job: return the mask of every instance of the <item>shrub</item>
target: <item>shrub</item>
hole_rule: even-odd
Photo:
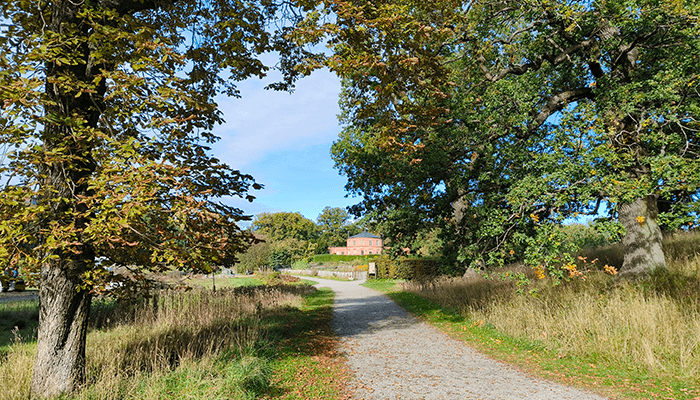
[[[286,274],[281,274],[280,278],[285,282],[288,283],[293,283],[301,281],[301,279],[297,277]]]
[[[308,269],[309,267],[309,262],[305,260],[297,260],[292,263],[291,268],[297,270],[301,270]]]
[[[312,257],[311,262],[318,264],[331,263],[348,263],[356,265],[365,264],[370,260],[374,260],[382,256],[380,255],[347,255],[325,254],[320,254]]]
[[[281,285],[285,284],[284,280],[282,278],[282,274],[279,272],[273,272],[262,275],[261,280],[265,285],[272,286]]]
[[[376,260],[377,274],[377,279],[388,279],[397,278],[397,267],[396,262],[389,257],[383,255]]]
[[[403,257],[396,259],[392,259],[387,256],[383,256],[376,259],[377,273],[377,278],[382,279],[402,279],[406,280],[431,278],[439,276],[440,272],[440,263],[438,259],[428,258]]]
[[[405,279],[424,279],[437,277],[440,273],[440,263],[438,259],[430,258],[404,258],[400,260],[399,275],[403,275]]]
[[[366,265],[359,265],[354,268],[355,271],[367,271],[369,270],[369,266],[365,264]]]

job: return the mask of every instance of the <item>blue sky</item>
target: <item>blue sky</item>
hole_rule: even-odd
[[[213,131],[222,139],[212,146],[213,154],[233,168],[251,175],[266,188],[250,193],[257,197],[253,203],[237,200],[226,201],[252,215],[264,212],[297,212],[314,221],[325,206],[344,207],[359,202],[359,198],[346,198],[344,187],[346,180],[333,166],[329,149],[341,130],[337,119],[340,81],[334,74],[324,70],[298,81],[294,94],[264,90],[264,86],[276,79],[274,74],[263,80],[255,79],[244,81],[239,86],[242,95],[240,99],[221,97],[217,99],[226,122]]]

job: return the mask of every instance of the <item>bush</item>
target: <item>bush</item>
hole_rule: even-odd
[[[387,256],[382,256],[376,260],[377,272],[377,278],[382,279],[404,279],[406,280],[432,278],[440,275],[440,263],[438,259],[428,258],[403,257],[396,259],[392,259]]]
[[[278,272],[273,272],[262,275],[261,280],[264,284],[269,286],[284,285],[290,283],[298,282],[301,280],[296,277]]]
[[[281,274],[280,279],[287,283],[294,283],[299,282],[302,280],[300,278],[293,276],[285,274]]]
[[[282,285],[286,283],[282,280],[282,274],[279,272],[272,272],[270,273],[265,274],[259,279],[266,285],[271,286]]]
[[[311,262],[319,264],[328,263],[341,263],[362,264],[366,264],[369,260],[373,260],[382,256],[378,255],[346,255],[326,254],[314,255]]]
[[[309,262],[305,260],[297,260],[292,263],[291,268],[297,270],[301,270],[308,269],[309,267]]]
[[[592,248],[605,246],[613,242],[618,238],[614,237],[611,237],[611,235],[592,226],[580,224],[565,225],[562,228],[576,245],[581,248]]]
[[[418,279],[433,278],[440,275],[440,263],[438,259],[430,258],[404,258],[400,260],[400,275],[404,275],[406,279]]]
[[[387,256],[381,256],[376,260],[377,276],[378,279],[390,279],[397,278],[397,267],[396,262]]]

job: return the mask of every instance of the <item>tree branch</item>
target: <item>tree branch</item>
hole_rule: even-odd
[[[533,131],[540,127],[552,114],[563,109],[568,104],[572,102],[586,98],[590,100],[594,98],[593,92],[591,88],[577,88],[579,89],[568,90],[550,97],[547,101],[545,105],[535,117],[532,122],[529,131]]]

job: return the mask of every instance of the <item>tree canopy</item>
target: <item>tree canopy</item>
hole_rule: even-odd
[[[323,247],[324,254],[328,247],[339,246],[345,246],[347,237],[359,233],[361,228],[356,223],[351,221],[351,215],[345,208],[337,207],[325,207],[317,218],[317,224],[320,230],[319,247]]]
[[[41,300],[37,355],[31,392],[40,398],[73,390],[84,380],[84,347],[91,296],[111,280],[119,280],[104,267],[125,266],[140,280],[149,272],[174,268],[207,271],[211,265],[231,263],[252,239],[235,224],[247,218],[241,211],[228,205],[220,199],[234,195],[252,200],[249,189],[259,187],[250,176],[234,169],[213,157],[208,146],[218,139],[210,131],[223,121],[213,98],[220,93],[237,96],[236,82],[249,77],[263,76],[269,68],[258,58],[263,52],[279,52],[284,81],[270,86],[275,89],[288,89],[299,74],[292,67],[305,53],[284,38],[306,7],[302,2],[212,0],[208,1],[60,0],[39,3],[21,0],[1,2],[0,47],[0,134],[2,193],[0,200],[0,261],[38,273]]]
[[[317,227],[315,223],[297,212],[278,212],[276,213],[263,213],[256,215],[253,221],[252,226],[255,232],[263,235],[267,238],[274,240],[294,239],[301,240],[307,240],[315,238],[318,233]]]
[[[256,234],[261,235],[271,246],[270,265],[288,266],[292,263],[315,254],[319,232],[316,224],[297,212],[279,212],[277,213],[262,213],[255,216],[252,224],[252,228]]]
[[[558,275],[565,260],[551,258],[567,248],[553,226],[575,216],[608,213],[606,228],[621,235],[626,254],[622,272],[635,275],[666,266],[660,244],[662,229],[690,228],[697,223],[699,168],[698,144],[699,6],[695,1],[510,1],[440,1],[419,3],[395,0],[380,3],[356,0],[330,3],[337,19],[320,25],[335,53],[325,62],[344,78],[343,113],[344,131],[332,150],[338,167],[349,177],[348,189],[365,197],[355,212],[378,210],[387,216],[393,237],[410,242],[426,226],[441,226],[446,245],[462,265],[498,264],[521,257]]]

